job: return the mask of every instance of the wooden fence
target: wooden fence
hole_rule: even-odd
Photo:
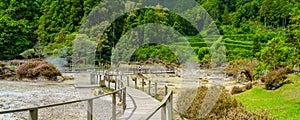
[[[173,118],[173,92],[171,89],[170,92],[169,90],[164,98],[154,109],[147,113],[146,114],[144,118],[141,119],[146,120],[147,120],[151,118],[158,110],[161,110],[161,120],[172,120]],[[167,91],[167,86],[165,86],[165,91]]]
[[[165,96],[161,102],[150,111],[151,112],[146,113],[144,118],[141,119],[146,120],[147,120],[151,118],[157,111],[161,110],[161,120],[172,120],[173,118],[173,92],[172,90],[168,90],[168,88],[165,84],[164,86]],[[111,81],[115,83],[115,88],[113,89],[118,89],[119,84],[120,85],[120,81],[122,81],[121,83],[124,84],[126,84],[126,86],[129,86],[130,79],[128,75],[125,75],[125,76],[120,73],[115,74],[105,75],[104,78],[105,81],[109,81],[108,82],[109,85]],[[101,84],[102,79],[101,74],[106,74],[108,73],[104,72],[98,71],[93,74],[91,78],[92,83],[96,83],[96,81],[100,81]],[[142,84],[140,90],[144,92],[146,87],[144,83],[145,83],[145,78],[141,78],[140,81]],[[147,91],[150,96],[151,94],[151,85],[152,81],[150,80],[148,80],[148,87],[147,85],[148,90]],[[154,82],[154,97],[157,93],[158,89],[158,83],[156,82]],[[138,79],[136,78],[133,79],[134,83],[134,87],[135,89],[139,89],[138,84]],[[120,79],[115,79],[115,81],[112,81],[112,77],[115,76],[120,76]],[[110,87],[110,85],[107,86]]]

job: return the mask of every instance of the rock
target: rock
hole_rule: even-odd
[[[118,102],[117,104],[118,106],[122,106],[123,104],[123,102]]]
[[[57,81],[60,82],[64,81],[66,79],[62,76],[57,76]]]
[[[7,103],[3,103],[3,109],[10,109],[10,105]]]
[[[74,76],[70,75],[72,76],[63,76],[64,80],[74,80]]]

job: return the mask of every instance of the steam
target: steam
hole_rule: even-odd
[[[64,72],[67,70],[63,69],[65,68],[63,67],[68,65],[67,59],[66,58],[56,57],[47,57],[46,60],[48,63],[53,64],[60,72]]]

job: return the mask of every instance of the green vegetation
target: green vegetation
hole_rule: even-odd
[[[102,87],[101,90],[105,93],[109,93],[114,91],[114,89],[106,87]]]
[[[139,60],[146,61],[150,58],[151,58],[155,59],[155,63],[156,62],[160,60],[168,61],[174,63],[178,63],[177,57],[175,55],[172,51],[165,46],[161,45],[145,45],[135,51],[131,57],[131,61],[135,61]],[[143,53],[143,57],[142,55]]]
[[[259,75],[266,70],[277,69],[283,66],[293,65],[300,62],[294,60],[299,57],[299,38],[300,34],[298,29],[299,25],[299,9],[300,3],[293,0],[250,0],[246,1],[242,0],[228,0],[230,1],[218,0],[211,1],[203,0],[195,0],[204,7],[216,22],[225,43],[227,61],[238,59],[257,59],[261,60]],[[1,59],[29,58],[53,56],[65,58],[71,63],[72,47],[72,42],[78,32],[80,26],[85,19],[92,16],[87,15],[101,2],[107,3],[101,0],[58,1],[34,0],[29,2],[24,0],[18,1],[5,0],[0,2],[1,9],[0,12],[1,18],[0,27],[0,31],[3,31],[0,36]],[[95,26],[90,30],[82,31],[86,34],[98,44],[97,56],[102,56],[96,58],[96,63],[110,62],[111,51],[117,40],[129,30],[137,26],[147,23],[154,23],[163,24],[173,28],[177,31],[185,36],[192,46],[200,61],[207,61],[209,54],[206,50],[198,50],[203,47],[209,47],[213,44],[209,40],[205,42],[203,36],[197,35],[195,29],[185,20],[173,13],[164,10],[164,6],[154,4],[147,9],[135,10],[125,15],[119,19],[110,27],[105,31],[105,35],[100,35],[96,33],[106,25],[104,21]],[[143,53],[137,52],[133,55],[138,59],[130,59],[136,61],[148,59]],[[142,5],[142,3],[148,3],[148,1],[142,0],[138,3],[127,3],[129,6]],[[103,5],[102,9],[96,10],[93,14],[104,14],[106,9]],[[269,52],[272,56],[276,52],[275,59],[266,59],[263,57],[268,57]],[[161,59],[167,60],[175,62],[172,55],[170,58],[166,57]],[[192,12],[187,11],[182,15],[187,16],[193,15]],[[286,51],[294,51],[287,57],[281,57],[287,55]],[[205,18],[199,17],[196,21],[201,22]],[[148,41],[150,37],[144,36],[144,40]],[[141,50],[138,51],[152,52],[152,48],[147,51]],[[286,49],[278,49],[282,47],[286,45]],[[168,38],[163,33],[162,38]],[[271,43],[281,43],[275,46]],[[99,36],[106,36],[104,37],[99,40]],[[193,11],[197,8],[189,8]],[[201,31],[204,33],[210,31]]]
[[[234,96],[237,100],[241,101],[242,103],[246,108],[246,109],[254,112],[259,113],[261,109],[266,109],[270,110],[271,115],[277,118],[282,120],[287,119],[300,119],[300,115],[299,117],[300,111],[300,92],[299,94],[300,88],[300,77],[295,75],[289,75],[287,79],[292,81],[295,83],[291,84],[286,84],[279,88],[279,89],[272,91],[266,90],[263,88],[259,87],[255,87],[252,89],[242,93]]]

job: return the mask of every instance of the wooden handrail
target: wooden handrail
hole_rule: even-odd
[[[27,111],[35,109],[40,109],[44,108],[51,107],[59,106],[69,104],[80,102],[82,102],[90,100],[98,99],[98,98],[106,96],[117,93],[118,92],[125,89],[127,87],[123,87],[123,88],[117,90],[110,93],[105,94],[98,96],[93,97],[84,99],[71,101],[59,103],[47,105],[40,106],[27,108],[13,109],[15,110],[8,110],[0,111],[0,114],[4,114],[9,113],[18,112]]]
[[[156,107],[146,114],[144,118],[141,119],[146,120],[147,120],[151,118],[159,109],[164,109],[165,106],[166,108],[168,101],[171,105],[170,106],[172,107],[173,92],[171,89],[166,96],[164,98]],[[171,111],[168,111],[169,113],[172,112],[172,108]],[[167,117],[164,115],[162,115],[162,117]],[[172,116],[169,116],[169,118],[170,120]],[[165,110],[161,110],[164,111],[165,113]]]
[[[92,120],[93,118],[93,100],[96,99],[106,96],[110,95],[114,96],[112,98],[112,105],[113,103],[112,110],[112,115],[113,115],[111,119],[114,120],[116,120],[116,93],[117,95],[120,91],[122,94],[119,94],[120,100],[121,101],[122,99],[123,105],[123,109],[125,109],[126,105],[126,87],[123,82],[123,81],[120,82],[122,88],[119,89],[115,89],[115,91],[98,96],[82,99],[59,103],[47,105],[33,107],[27,108],[23,108],[11,110],[8,110],[0,111],[0,114],[14,113],[15,112],[29,111],[29,120],[38,120],[38,109],[46,108],[51,107],[59,106],[63,105],[70,104],[87,101],[88,107],[87,114],[87,118],[88,120]],[[118,88],[120,87],[120,84],[118,84]],[[121,98],[122,96],[120,95],[123,95],[123,98]],[[117,85],[116,82],[115,84]]]

